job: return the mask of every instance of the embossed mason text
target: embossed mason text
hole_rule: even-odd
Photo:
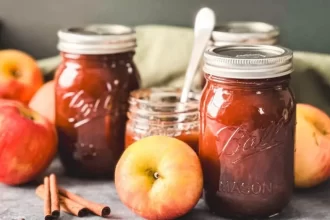
[[[269,183],[263,182],[245,183],[245,182],[225,181],[219,181],[219,188],[217,193],[234,193],[243,194],[247,195],[252,194],[256,195],[261,194],[269,194],[273,193],[273,185],[270,181]]]

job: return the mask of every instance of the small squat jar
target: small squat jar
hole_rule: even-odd
[[[188,101],[185,103],[180,103],[180,98],[181,90],[179,89],[165,88],[153,88],[149,89],[145,89],[137,90],[132,92],[129,101],[130,105],[128,113],[128,117],[129,119],[126,126],[126,140],[125,144],[126,148],[136,141],[145,137],[155,135],[163,135],[177,138],[185,142],[197,153],[198,149],[199,123],[199,94],[195,93],[190,93]]]
[[[238,44],[257,45],[275,45],[279,43],[280,32],[278,27],[274,25],[262,22],[240,21],[233,21],[231,22],[223,23],[216,26],[213,31],[211,37],[209,46],[226,46]],[[201,65],[200,69],[199,74],[201,78],[201,88],[203,88],[206,82],[204,76]]]
[[[125,129],[127,118],[129,92],[139,88],[140,80],[138,71],[133,61],[133,57],[136,44],[136,39],[134,30],[128,27],[119,25],[95,25],[81,28],[71,28],[58,31],[59,41],[58,47],[61,52],[62,62],[55,73],[55,92],[56,122],[59,138],[59,154],[66,171],[71,175],[85,177],[112,177],[117,162],[124,149]]]
[[[296,116],[296,102],[290,87],[290,74],[292,70],[292,52],[288,49],[276,46],[244,45],[236,45],[211,48],[206,51],[204,55],[205,64],[203,68],[207,82],[201,96],[200,117],[200,135],[199,154],[204,174],[204,192],[205,200],[211,211],[225,217],[240,218],[262,218],[271,216],[280,212],[290,202],[294,184],[293,160],[294,156],[294,141]]]

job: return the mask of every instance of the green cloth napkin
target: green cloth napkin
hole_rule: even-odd
[[[137,39],[137,45],[136,54],[134,58],[141,75],[142,83],[142,87],[156,87],[161,86],[182,87],[186,68],[189,60],[192,47],[193,37],[193,31],[191,28],[159,25],[144,25],[136,27]],[[295,70],[292,76],[292,87],[298,102],[311,104],[322,109],[330,116],[330,55],[306,52],[294,51],[294,64]],[[38,61],[40,67],[44,73],[46,79],[52,79],[54,71],[62,59],[58,56],[49,58],[43,59]],[[196,76],[194,82],[194,87],[198,87],[200,82],[200,77]]]

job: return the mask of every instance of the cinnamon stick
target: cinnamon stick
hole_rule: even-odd
[[[50,178],[46,177],[44,179],[44,189],[43,193],[44,199],[44,212],[45,220],[52,220],[53,218],[51,214],[51,207],[50,190],[50,184],[49,179]]]
[[[89,201],[79,196],[64,189],[60,187],[58,188],[60,195],[61,195],[66,197],[82,205],[95,214],[99,216],[105,217],[109,215],[110,215],[111,211],[110,207],[105,205]]]
[[[55,218],[59,217],[60,213],[59,196],[58,197],[57,181],[56,176],[53,174],[51,174],[49,178],[50,182],[50,188],[51,206],[51,210],[52,216],[57,217]]]
[[[87,215],[88,213],[88,209],[85,207],[63,196],[59,195],[60,205],[60,210],[61,210],[69,214],[74,215],[79,217],[83,217]],[[39,185],[36,189],[36,195],[42,199],[44,199],[44,192],[45,188],[44,185]]]

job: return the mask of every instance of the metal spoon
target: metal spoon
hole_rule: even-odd
[[[182,102],[186,102],[190,91],[194,76],[197,70],[199,63],[205,49],[210,38],[215,25],[215,14],[212,9],[206,7],[199,10],[197,14],[195,19],[194,30],[194,42],[192,52],[187,70],[186,71],[185,79],[180,100]]]

